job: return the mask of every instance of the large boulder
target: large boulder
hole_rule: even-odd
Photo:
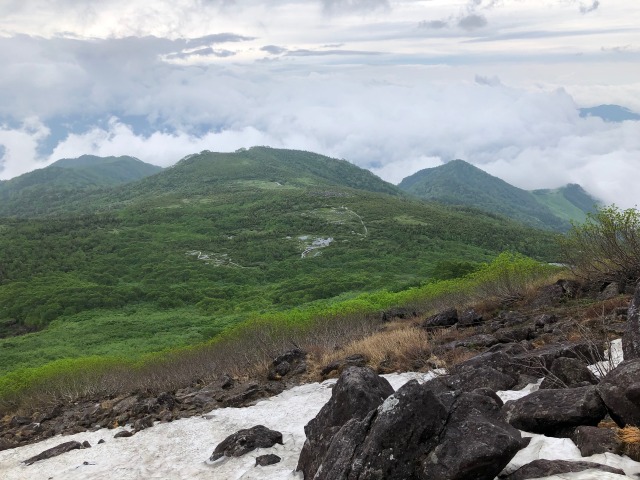
[[[600,428],[592,426],[578,426],[570,437],[580,451],[583,457],[587,457],[595,454],[610,453],[621,455],[624,453],[623,443],[619,438],[617,434],[613,429],[607,428]]]
[[[500,478],[504,480],[523,480],[534,479],[574,472],[581,472],[587,470],[594,470],[622,475],[626,475],[623,470],[592,462],[580,461],[550,460],[540,459],[531,462],[523,466],[514,472],[506,476]]]
[[[217,445],[209,459],[212,462],[224,457],[238,457],[243,455],[258,448],[269,448],[276,444],[283,444],[283,438],[281,433],[270,429],[262,425],[258,425],[248,429],[243,429],[229,436]]]
[[[472,370],[462,370],[452,375],[440,378],[450,389],[470,392],[479,388],[487,388],[495,391],[508,390],[514,387],[518,382],[517,377],[502,372],[490,367],[479,367],[478,369]]]
[[[288,375],[293,375],[305,372],[307,367],[305,361],[307,355],[306,352],[296,348],[288,351],[278,356],[269,367],[267,376],[269,380],[279,380]]]
[[[632,300],[627,312],[627,327],[622,339],[623,355],[625,360],[631,360],[636,358],[640,358],[640,282],[636,289]]]
[[[458,311],[454,308],[450,308],[428,318],[423,322],[422,327],[428,329],[436,328],[449,327],[455,325],[458,321]]]
[[[555,389],[539,390],[517,400],[505,403],[503,410],[506,420],[515,427],[521,430],[553,436],[557,435],[564,436],[568,429],[582,425],[597,425],[603,419],[607,412],[606,407],[597,392],[595,386],[589,386],[571,389]]]
[[[553,360],[550,369],[550,375],[546,376],[539,388],[541,389],[571,388],[598,384],[598,380],[584,362],[575,358],[560,357]]]
[[[410,381],[363,418],[350,420],[335,434],[327,451],[314,452],[323,459],[315,474],[303,470],[305,478],[317,480],[357,480],[374,479],[397,480],[413,478],[435,478],[444,480],[465,479],[492,480],[524,444],[519,432],[499,418],[500,407],[491,396],[480,393],[462,393],[450,390],[440,378],[424,384]]]
[[[56,446],[46,450],[28,459],[23,462],[27,465],[31,465],[36,462],[54,457],[70,451],[72,450],[86,448],[83,444],[77,441],[69,441]]]
[[[333,389],[331,398],[322,408],[316,417],[309,422],[305,427],[306,440],[300,455],[297,469],[304,472],[305,478],[313,479],[335,434],[350,420],[360,420],[384,402],[386,398],[395,392],[387,380],[375,374],[371,369],[362,367],[348,367],[341,375]]]
[[[613,420],[621,427],[627,425],[640,426],[640,359],[633,359],[628,361],[625,361],[606,375],[597,386],[598,392],[606,405]]]

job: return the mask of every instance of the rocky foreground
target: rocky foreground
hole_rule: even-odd
[[[531,337],[552,333],[563,320],[547,314],[528,316],[504,313],[488,322],[476,317],[468,322],[476,329],[473,334],[440,346],[442,352],[479,345],[485,351],[451,367],[446,375],[417,375],[385,379],[368,367],[348,365],[360,359],[346,359],[334,367],[342,373],[332,390],[329,383],[300,386],[251,407],[214,409],[210,414],[169,423],[199,401],[202,407],[227,401],[252,401],[256,391],[282,390],[285,379],[304,369],[304,352],[292,351],[275,360],[269,375],[273,380],[251,385],[237,385],[228,377],[215,388],[166,393],[152,398],[133,396],[96,404],[77,422],[78,407],[67,410],[67,423],[78,430],[72,437],[60,438],[52,425],[64,425],[65,412],[47,419],[13,417],[6,421],[3,436],[5,451],[0,453],[1,478],[108,478],[115,468],[122,472],[122,478],[300,478],[322,480],[355,479],[526,479],[568,474],[576,478],[636,478],[640,465],[622,454],[638,457],[640,439],[622,435],[640,424],[640,287],[626,312],[624,325],[613,325],[610,330],[623,329],[622,346],[624,361],[616,366],[614,361],[602,363],[604,351],[588,338],[549,342],[537,348]],[[424,321],[425,328],[467,328],[455,325],[464,317],[447,311]],[[15,449],[22,432],[37,431],[51,439]],[[133,464],[135,455],[143,459],[144,468]],[[153,432],[161,432],[162,442]]]

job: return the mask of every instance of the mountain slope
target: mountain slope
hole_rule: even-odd
[[[49,212],[56,216],[0,219],[0,336],[36,327],[39,332],[0,341],[0,365],[8,369],[59,358],[92,354],[133,356],[205,341],[220,333],[228,325],[264,312],[308,305],[382,289],[398,290],[427,281],[437,263],[454,259],[469,262],[488,261],[506,249],[547,260],[555,260],[552,235],[477,210],[432,204],[407,198],[398,189],[350,163],[303,152],[259,148],[232,154],[203,153],[188,157],[171,168],[137,182],[63,198]]]
[[[592,211],[596,201],[578,185],[568,185],[556,190],[541,190],[530,192],[513,186],[462,160],[454,160],[439,167],[424,169],[404,179],[397,187],[422,199],[456,205],[468,205],[493,213],[500,214],[534,227],[561,231],[570,228],[570,220],[581,221],[585,219],[586,213]]]
[[[85,194],[88,190],[111,187],[135,181],[159,172],[163,169],[130,156],[110,157],[100,157],[88,155],[73,159],[61,159],[44,168],[33,171],[7,181],[0,183],[0,214],[13,215],[27,213],[32,207],[32,213],[41,212],[51,208],[50,200],[57,199],[58,203],[69,195],[78,194]]]
[[[536,190],[532,191],[537,201],[545,205],[558,217],[567,221],[582,222],[587,219],[587,214],[594,212],[599,202],[585,191],[580,185],[574,184],[569,184],[565,186],[557,189],[550,189]]]
[[[625,107],[618,105],[607,104],[609,105],[602,105],[586,108],[580,108],[580,117],[598,117],[607,122],[611,122],[636,121],[640,120],[640,115]]]
[[[553,214],[548,207],[539,203],[531,193],[513,186],[502,180],[489,174],[474,166],[462,160],[453,160],[441,166],[422,170],[406,178],[398,185],[400,189],[424,199],[457,205],[469,205],[491,212],[501,214],[538,228],[548,228],[559,230],[568,227],[567,223]]]

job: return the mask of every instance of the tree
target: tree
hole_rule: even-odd
[[[584,224],[573,224],[572,228],[565,236],[560,239],[560,245],[564,260],[573,273],[580,277],[590,281],[603,282],[617,282],[623,285],[634,284],[640,280],[640,212],[635,208],[623,210],[613,205],[598,209],[595,213],[589,214]]]

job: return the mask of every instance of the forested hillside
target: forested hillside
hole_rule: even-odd
[[[304,152],[258,148],[227,154],[206,152],[188,157],[171,168],[137,182],[93,192],[76,192],[25,217],[0,219],[0,334],[8,338],[0,341],[0,363],[6,371],[21,365],[37,365],[56,359],[90,354],[131,356],[206,341],[233,323],[260,313],[352,296],[360,292],[403,289],[426,282],[454,260],[466,271],[508,249],[540,259],[556,260],[553,235],[475,210],[430,204],[407,198],[393,186],[347,162]],[[38,330],[28,335],[13,335]]]

